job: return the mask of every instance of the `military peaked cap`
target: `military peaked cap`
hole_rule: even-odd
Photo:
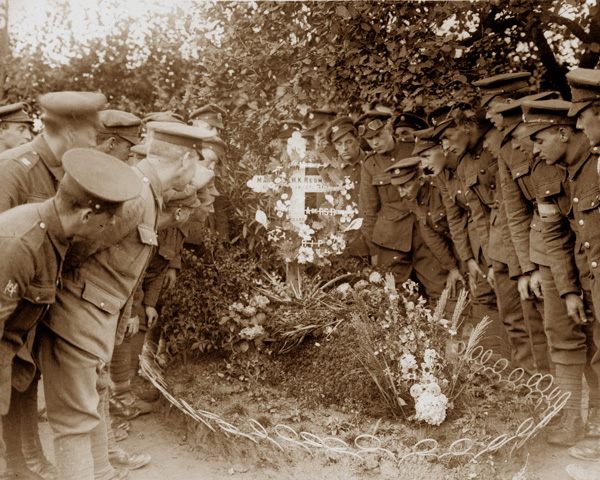
[[[530,136],[534,135],[540,131],[553,126],[561,126],[565,125],[574,127],[576,123],[576,119],[567,115],[572,106],[571,102],[560,100],[541,100],[539,101],[527,101],[522,104],[523,115],[523,119],[526,126],[526,134]]]
[[[163,112],[156,112],[150,113],[144,117],[143,116],[142,123],[144,125],[150,122],[168,122],[185,124],[182,116],[176,113],[169,111]]]
[[[28,113],[29,107],[26,103],[23,102],[13,103],[14,104],[5,105],[0,107],[0,122],[17,123],[29,123],[33,124],[33,120],[29,117]]]
[[[569,115],[574,116],[594,102],[600,100],[600,70],[592,69],[576,68],[565,75],[570,86],[572,98],[571,99],[572,106]]]
[[[419,130],[428,128],[429,126],[426,120],[414,114],[410,113],[403,113],[398,114],[393,121],[393,128],[395,129],[404,126],[415,128]]]
[[[528,80],[531,75],[529,72],[517,72],[515,73],[505,73],[486,78],[473,82],[473,85],[479,89],[481,96],[481,106],[486,106],[494,97],[520,91],[523,91],[529,88],[529,84]]]
[[[325,123],[331,121],[335,118],[336,114],[334,110],[327,108],[321,109],[310,109],[306,114],[303,122],[307,130],[312,130],[316,129]]]
[[[347,116],[335,119],[328,128],[326,135],[327,139],[331,142],[335,142],[336,141],[348,133],[352,132],[353,136],[357,136],[357,130],[353,119]]]
[[[294,132],[301,132],[302,128],[302,124],[295,120],[284,120],[279,123],[277,138],[282,139],[287,139],[291,137]]]
[[[389,167],[384,171],[390,172],[391,178],[391,183],[394,185],[403,185],[419,175],[421,171],[421,159],[418,157],[410,157],[400,160]]]
[[[107,99],[102,93],[92,92],[61,91],[44,94],[38,97],[38,102],[45,114],[49,116],[70,117],[84,117],[96,114],[105,106]]]
[[[209,104],[195,110],[191,113],[189,118],[191,121],[196,120],[202,120],[214,127],[222,129],[224,127],[223,123],[223,119],[226,115],[226,111],[218,105],[213,104]]]
[[[94,149],[76,148],[68,151],[63,155],[62,162],[65,171],[65,175],[61,183],[68,190],[82,197],[91,197],[89,204],[96,210],[111,207],[136,197],[141,191],[143,182],[132,168],[117,158]]]
[[[203,148],[203,140],[213,137],[213,133],[205,129],[184,124],[169,122],[148,122],[147,129],[153,133],[153,139],[173,144],[195,149],[199,151]]]
[[[392,116],[390,113],[372,110],[364,114],[358,119],[356,123],[358,126],[358,134],[362,137],[366,139],[370,138],[376,135],[379,131],[383,129],[387,122]]]
[[[139,137],[141,124],[142,122],[140,118],[128,112],[119,110],[104,110],[99,112],[100,120],[103,126],[99,131],[100,133],[119,136],[135,145],[140,141]]]
[[[217,136],[212,136],[202,140],[202,148],[212,150],[220,159],[224,155],[227,145],[222,139]]]
[[[412,155],[417,155],[430,149],[436,146],[440,145],[439,140],[435,134],[435,127],[432,127],[425,129],[414,132],[415,142],[415,146],[413,150]]]

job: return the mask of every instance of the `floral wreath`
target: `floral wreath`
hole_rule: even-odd
[[[280,257],[288,263],[296,261],[300,264],[326,265],[330,263],[327,257],[342,254],[346,246],[347,232],[360,228],[362,221],[354,218],[358,213],[357,205],[351,199],[350,190],[354,188],[354,183],[347,177],[336,181],[328,176],[320,175],[323,181],[331,190],[323,195],[324,199],[319,205],[305,206],[301,221],[292,217],[300,212],[295,211],[292,202],[294,170],[301,168],[322,170],[329,163],[321,153],[306,150],[306,141],[301,137],[299,132],[295,132],[288,142],[287,150],[278,162],[273,163],[273,174],[265,176],[266,183],[260,190],[254,178],[247,183],[249,187],[269,195],[271,211],[269,217],[261,210],[256,211],[256,220],[268,230],[268,238],[276,247]]]

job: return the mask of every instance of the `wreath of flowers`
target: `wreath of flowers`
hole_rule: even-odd
[[[284,152],[280,161],[273,164],[273,174],[265,177],[267,181],[262,190],[269,196],[270,216],[258,209],[256,213],[256,220],[268,229],[268,238],[277,248],[279,256],[287,262],[296,261],[300,264],[326,265],[330,263],[328,256],[342,254],[346,246],[346,232],[360,227],[360,221],[354,217],[358,214],[357,205],[353,202],[350,192],[355,185],[347,176],[336,183],[330,176],[320,175],[323,181],[331,190],[323,195],[324,199],[321,204],[313,206],[305,206],[302,222],[292,217],[301,213],[294,210],[292,202],[294,171],[300,168],[320,170],[326,166],[322,155],[316,152],[306,150],[305,140],[297,132],[288,141],[287,156]],[[256,183],[250,180],[248,186],[257,190]]]

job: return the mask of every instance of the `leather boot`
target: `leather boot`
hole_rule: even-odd
[[[572,410],[568,410],[563,417],[560,425],[548,432],[547,441],[550,444],[562,446],[573,446],[577,442],[583,439],[585,435],[585,431],[583,421],[579,412]]]

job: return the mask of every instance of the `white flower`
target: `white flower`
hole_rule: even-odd
[[[372,272],[369,277],[369,281],[372,283],[381,283],[383,279],[382,278],[381,274],[378,272]]]
[[[345,297],[347,296],[351,289],[351,287],[349,283],[345,283],[340,285],[336,288],[336,291]]]
[[[434,425],[440,425],[445,420],[448,401],[447,397],[443,394],[435,395],[426,390],[420,395],[415,403],[415,419],[424,421],[429,424]]]
[[[420,384],[416,383],[418,384],[414,384],[410,389],[410,393],[412,397],[416,399],[417,398],[424,392],[424,387]]]

